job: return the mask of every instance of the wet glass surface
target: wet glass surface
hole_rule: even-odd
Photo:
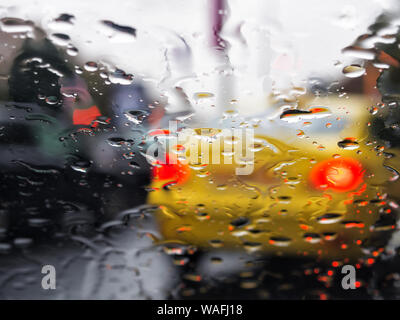
[[[0,10],[0,299],[399,299],[400,237],[398,229],[400,150],[400,53],[399,45],[400,7],[396,1],[281,1],[277,2],[228,0],[190,1],[120,1],[119,5],[104,1],[31,2],[14,0]],[[356,276],[346,288],[344,266],[352,266]],[[54,281],[45,277],[49,269],[54,270]]]

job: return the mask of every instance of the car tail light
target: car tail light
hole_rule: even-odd
[[[365,170],[363,170],[362,165],[357,161],[351,158],[343,158],[334,158],[323,161],[313,167],[310,173],[310,181],[314,188],[321,190],[325,190],[330,189],[337,192],[344,192],[354,190],[363,182],[363,177]]]
[[[154,180],[165,180],[168,184],[169,182],[174,183],[181,184],[185,183],[188,179],[190,175],[190,169],[188,165],[181,162],[172,155],[167,155],[165,163],[158,160],[153,164],[152,175]]]

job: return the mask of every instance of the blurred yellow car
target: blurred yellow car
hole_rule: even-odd
[[[387,194],[389,184],[396,183],[396,158],[387,158],[384,148],[370,137],[368,128],[371,114],[371,101],[360,95],[353,95],[345,99],[337,97],[317,97],[303,96],[296,110],[286,110],[276,119],[268,120],[271,124],[270,134],[257,133],[250,146],[254,155],[252,174],[238,176],[236,169],[245,164],[234,162],[225,165],[226,158],[233,158],[238,151],[225,150],[227,139],[218,129],[198,129],[193,132],[199,140],[206,139],[209,148],[208,153],[187,144],[171,146],[168,160],[174,158],[176,163],[155,163],[148,203],[158,206],[156,214],[163,240],[190,244],[203,248],[229,248],[274,255],[305,256],[326,260],[353,261],[362,257],[367,248],[375,248],[368,252],[370,257],[378,256],[381,250],[375,239],[380,237],[380,232],[393,229],[394,225],[375,225],[382,215],[392,214],[391,205],[395,206]],[[220,147],[221,163],[213,164],[210,158],[216,144]],[[197,161],[188,161],[192,153],[196,153]],[[235,144],[241,137],[232,137],[230,143]]]

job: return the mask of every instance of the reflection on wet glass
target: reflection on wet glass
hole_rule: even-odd
[[[269,5],[260,0],[244,5],[241,1],[173,2],[167,6],[161,1],[123,1],[118,9],[109,4],[94,6],[79,3],[47,4],[49,11],[39,13],[30,4],[0,9],[0,146],[1,150],[0,257],[0,298],[75,299],[143,299],[238,298],[275,299],[397,298],[399,254],[399,237],[397,229],[399,160],[399,23],[400,9],[394,1],[382,8],[376,1],[368,5],[342,1],[323,6],[312,0],[300,8],[287,1]],[[357,292],[341,291],[341,266],[350,264],[357,268]],[[44,290],[39,285],[44,264],[54,266],[57,271],[57,290]],[[318,29],[300,16],[321,24]]]

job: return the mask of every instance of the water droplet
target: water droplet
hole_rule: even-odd
[[[178,255],[191,254],[194,249],[193,247],[184,244],[174,243],[168,243],[163,245],[163,249],[166,254],[171,255]]]
[[[249,150],[253,152],[258,152],[264,149],[268,143],[263,139],[256,138],[252,141],[254,142],[249,146]]]
[[[124,113],[124,114],[127,119],[137,125],[141,124],[144,120],[148,114],[147,113],[147,112],[140,110],[132,110],[130,111]]]
[[[101,22],[104,26],[108,28],[108,30],[104,30],[107,35],[114,41],[119,41],[128,42],[134,40],[135,40],[137,32],[135,28],[129,26],[125,26],[119,25],[109,20],[102,20]]]
[[[129,164],[130,167],[134,169],[139,169],[141,168],[139,164],[137,162],[133,161],[132,160]]]
[[[358,65],[350,65],[343,68],[343,74],[347,77],[352,78],[356,78],[361,76],[365,74],[366,69]]]
[[[89,72],[94,72],[98,70],[98,66],[96,62],[91,61],[87,62],[84,66],[84,69]]]
[[[56,18],[48,23],[48,25],[51,29],[58,30],[65,30],[70,29],[73,25],[75,18],[73,15],[68,14],[64,13],[65,14],[61,14]]]
[[[111,146],[114,147],[131,146],[133,144],[133,140],[126,140],[122,138],[114,137],[107,139],[107,143]]]
[[[70,41],[70,37],[68,35],[60,33],[55,33],[51,35],[50,35],[49,39],[55,44],[61,46],[66,46],[68,45]]]
[[[83,72],[83,69],[77,66],[75,66],[75,73],[80,74],[84,73]]]
[[[118,69],[109,74],[108,78],[111,83],[125,85],[130,85],[133,81],[133,75],[131,74],[127,74],[122,70]]]
[[[33,31],[33,24],[32,22],[16,18],[3,18],[5,19],[1,19],[0,24],[1,29],[3,32],[10,33],[25,33]]]
[[[197,101],[202,99],[206,99],[214,97],[214,94],[207,92],[198,92],[194,94],[194,99]]]
[[[43,227],[51,223],[52,222],[48,219],[40,218],[31,218],[29,219],[28,220],[28,224],[33,227]]]
[[[250,223],[249,219],[245,217],[240,217],[230,222],[231,225],[237,228],[242,227]]]
[[[389,166],[385,165],[383,166],[392,173],[392,175],[389,179],[389,181],[393,182],[394,181],[398,180],[400,176],[399,172],[395,169]]]
[[[18,248],[24,249],[30,247],[32,245],[33,241],[33,239],[29,238],[18,238],[14,239],[14,246]]]
[[[213,264],[219,264],[223,262],[223,259],[219,257],[211,257],[211,259],[210,259]]]
[[[66,51],[68,55],[73,56],[77,56],[79,51],[78,50],[76,47],[68,47]]]
[[[262,247],[262,243],[258,242],[249,241],[245,241],[243,244],[244,249],[249,252],[254,252],[260,250]]]
[[[293,123],[298,122],[302,120],[306,120],[326,117],[331,115],[332,114],[330,110],[328,108],[324,107],[314,107],[308,110],[303,110],[293,109],[284,111],[280,116],[280,119],[289,123]]]
[[[282,236],[273,236],[275,237],[270,237],[270,239],[269,243],[272,245],[280,247],[285,247],[289,246],[291,242],[291,238],[286,237]]]
[[[46,100],[46,103],[50,105],[54,105],[58,103],[59,101],[57,97],[55,96],[48,96],[50,97],[46,97],[45,102]]]
[[[221,240],[217,239],[212,239],[214,240],[210,240],[209,242],[211,246],[215,248],[219,248],[223,246],[224,244],[225,243]]]
[[[92,164],[88,161],[82,160],[77,160],[79,161],[75,161],[72,165],[71,163],[71,168],[76,171],[79,172],[86,173],[89,169],[91,165]]]
[[[232,118],[237,116],[238,114],[239,113],[235,110],[226,110],[223,114],[224,118]]]
[[[323,224],[331,224],[339,222],[342,218],[342,216],[341,214],[331,213],[327,213],[317,218],[318,223]]]
[[[324,240],[327,241],[332,241],[336,239],[337,237],[337,233],[333,232],[326,232],[324,233],[323,234]]]
[[[354,138],[347,138],[343,140],[339,142],[338,141],[338,146],[343,149],[348,150],[354,150],[359,148],[359,146],[358,142],[356,142]]]
[[[316,243],[320,242],[321,241],[321,237],[318,234],[314,233],[306,233],[305,235],[304,233],[304,237],[303,235],[305,241],[313,244]]]

